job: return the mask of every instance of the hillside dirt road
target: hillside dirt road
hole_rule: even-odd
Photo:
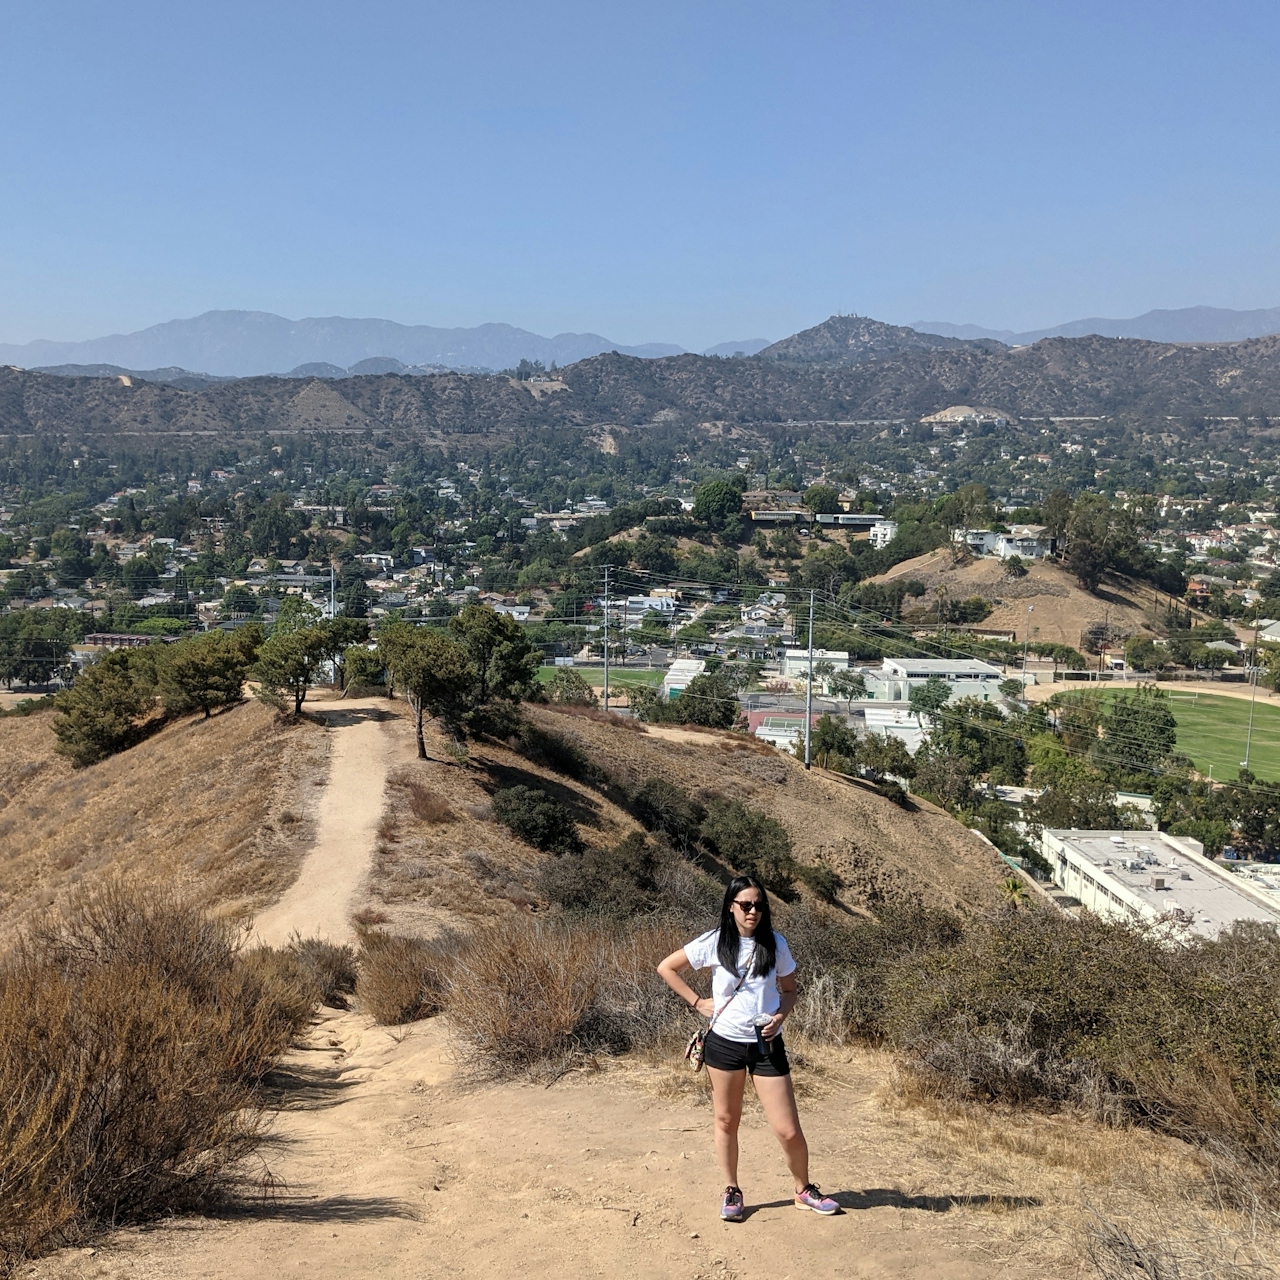
[[[305,859],[298,878],[277,903],[258,914],[253,931],[263,943],[279,947],[295,932],[340,943],[355,940],[351,916],[357,892],[371,865],[391,751],[385,698],[372,698],[317,705],[316,711],[325,718],[334,737],[329,776],[318,808],[316,843]]]

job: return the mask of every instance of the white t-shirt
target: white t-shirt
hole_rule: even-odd
[[[783,935],[775,931],[776,965],[767,975],[757,976],[752,970],[754,958],[754,940],[744,937],[740,939],[737,975],[723,967],[717,955],[719,932],[718,928],[701,935],[683,948],[690,966],[696,970],[712,967],[712,996],[717,1011],[724,1005],[724,1012],[714,1019],[711,1029],[725,1039],[743,1043],[754,1043],[756,1036],[754,1019],[759,1015],[773,1015],[779,1011],[780,999],[776,979],[794,973],[796,966]],[[739,978],[745,971],[748,975],[738,988]]]

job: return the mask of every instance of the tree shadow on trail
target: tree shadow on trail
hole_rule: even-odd
[[[380,708],[350,707],[336,707],[331,704],[313,708],[304,708],[304,714],[329,728],[348,727],[367,722],[380,722],[396,719],[394,713]]]
[[[285,1191],[231,1200],[211,1207],[205,1212],[204,1217],[222,1220],[266,1220],[311,1223],[353,1224],[359,1222],[391,1219],[414,1220],[417,1215],[412,1205],[393,1197],[377,1196],[327,1196],[293,1195]]]

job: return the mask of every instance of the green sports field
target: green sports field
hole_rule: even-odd
[[[1177,722],[1177,746],[1193,760],[1198,770],[1217,779],[1234,777],[1244,759],[1251,703],[1246,699],[1211,695],[1192,690],[1167,691],[1170,708]],[[1261,779],[1280,780],[1280,701],[1263,688],[1258,688],[1249,761],[1251,771]],[[1101,696],[1119,696],[1118,691]]]
[[[610,689],[660,684],[664,675],[663,670],[654,670],[610,667]],[[588,668],[571,667],[587,682],[594,687],[599,688],[603,686],[603,671],[602,667]],[[538,669],[538,680],[545,684],[553,678],[556,668],[544,666]]]

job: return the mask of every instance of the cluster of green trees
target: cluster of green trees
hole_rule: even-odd
[[[85,668],[73,686],[58,694],[53,731],[58,740],[57,750],[79,769],[130,747],[170,717],[200,711],[207,718],[215,709],[240,701],[245,681],[262,645],[262,629],[250,626],[229,634],[215,630],[171,644],[156,643],[140,648],[111,650]]]
[[[397,621],[379,631],[378,648],[396,689],[404,694],[414,714],[418,758],[426,758],[423,721],[438,720],[449,734],[456,735],[494,704],[514,704],[535,694],[540,656],[521,627],[508,616],[474,603],[449,620],[445,630]]]
[[[658,689],[644,685],[628,690],[632,710],[639,719],[649,723],[683,724],[722,729],[732,728],[739,722],[741,711],[737,695],[747,677],[746,670],[735,665],[708,671],[694,677],[675,699],[664,699]]]

